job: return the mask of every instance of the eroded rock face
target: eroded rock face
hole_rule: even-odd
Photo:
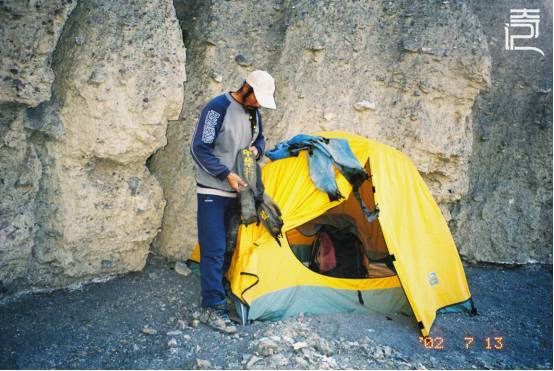
[[[11,1],[2,1],[0,8],[0,103],[15,103],[34,106],[50,98],[50,86],[54,80],[54,75],[50,65],[50,61],[52,53],[68,15],[75,7],[76,1],[51,1],[47,0],[31,1]]]
[[[535,0],[530,6],[542,9],[540,47],[548,54],[542,59],[532,54],[506,54],[502,49],[504,20],[517,3],[485,4],[480,1],[459,2],[359,1],[242,2],[187,0],[139,0],[130,4],[111,1],[8,1],[0,2],[0,276],[0,296],[25,288],[56,287],[143,268],[151,241],[157,253],[177,259],[188,259],[196,239],[196,194],[189,145],[200,109],[211,97],[237,88],[251,69],[266,69],[276,78],[278,111],[262,111],[267,148],[298,133],[337,129],[356,133],[394,146],[412,157],[448,220],[461,253],[467,260],[513,263],[552,262],[552,126],[551,3]],[[188,80],[183,88],[185,56],[182,34],[188,47]]]
[[[473,109],[474,131],[474,143],[469,176],[470,187],[468,193],[460,201],[453,204],[451,227],[462,255],[466,260],[518,264],[533,262],[552,263],[552,1],[532,1],[525,4],[527,9],[540,9],[540,25],[538,38],[519,45],[536,46],[544,51],[545,57],[534,51],[506,51],[504,45],[504,25],[510,18],[510,9],[520,9],[521,3],[515,1],[493,2],[471,1],[471,6],[481,21],[487,35],[493,35],[488,40],[493,62],[492,79],[494,83],[490,89],[479,96]]]
[[[491,61],[485,37],[475,16],[466,4],[455,2],[359,2],[319,1],[240,3],[223,1],[215,3],[175,1],[189,50],[189,76],[181,120],[170,125],[168,132],[168,146],[154,156],[151,168],[163,186],[169,205],[165,212],[162,231],[154,246],[163,254],[180,258],[188,256],[196,240],[195,214],[196,206],[195,185],[188,148],[200,109],[207,100],[223,91],[236,90],[250,70],[265,69],[275,76],[277,111],[263,111],[264,129],[269,147],[300,132],[324,130],[342,130],[362,135],[391,145],[403,151],[413,159],[446,215],[450,219],[448,204],[461,198],[468,190],[469,159],[472,152],[472,126],[471,107],[480,91],[490,86]]]
[[[19,111],[15,120],[9,120],[14,143],[29,143],[29,150],[19,153],[19,162],[28,164],[31,181],[26,187],[38,190],[33,210],[26,213],[35,217],[33,244],[24,241],[25,249],[19,252],[25,259],[27,266],[18,270],[19,275],[2,272],[1,279],[8,288],[17,278],[38,288],[61,286],[95,277],[142,269],[146,261],[150,243],[158,231],[165,204],[160,186],[145,165],[147,158],[166,143],[167,121],[178,117],[183,99],[185,51],[174,7],[170,1],[140,1],[124,5],[110,1],[88,1],[77,4],[66,22],[50,64],[56,77],[51,87],[51,94],[37,106]],[[8,253],[12,255],[15,248],[8,246]],[[0,264],[4,263],[6,251],[0,258]],[[26,219],[17,223],[27,223]]]
[[[15,280],[23,280],[29,270],[35,235],[39,227],[35,213],[40,180],[42,176],[42,167],[36,147],[29,140],[29,132],[25,129],[27,125],[26,108],[35,107],[50,97],[54,74],[51,67],[51,58],[66,19],[77,3],[73,1],[64,1],[60,2],[42,1],[25,2],[17,1],[3,1],[0,5],[0,192],[0,270],[0,297],[9,290]]]

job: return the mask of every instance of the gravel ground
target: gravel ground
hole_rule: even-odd
[[[256,322],[241,328],[238,335],[223,335],[195,323],[194,316],[198,310],[199,277],[195,274],[185,277],[176,273],[173,264],[160,257],[151,257],[144,271],[131,273],[107,282],[89,284],[76,290],[59,290],[49,293],[27,295],[0,305],[0,369],[114,369],[269,368],[334,369],[338,368],[407,369],[495,368],[500,369],[552,369],[552,266],[531,266],[512,268],[493,266],[465,266],[466,272],[479,315],[474,317],[459,313],[440,315],[434,324],[428,349],[421,342],[415,320],[402,315],[371,315],[338,314],[300,317],[276,322]],[[467,350],[465,337],[472,337],[473,341]],[[487,350],[487,337],[491,344]]]

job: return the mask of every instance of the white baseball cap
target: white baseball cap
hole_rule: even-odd
[[[276,109],[276,106],[273,95],[275,90],[275,83],[273,78],[267,71],[256,70],[249,73],[245,81],[253,88],[256,99],[261,106],[267,108]]]

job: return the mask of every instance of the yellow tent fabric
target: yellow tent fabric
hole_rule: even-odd
[[[329,138],[342,138],[347,140],[354,154],[361,164],[368,164],[375,189],[374,200],[380,210],[379,221],[388,251],[395,256],[394,265],[398,276],[363,279],[344,279],[325,276],[314,272],[305,267],[292,252],[286,237],[282,237],[280,247],[262,225],[240,226],[236,249],[227,275],[233,293],[248,305],[258,298],[279,290],[296,286],[321,286],[351,290],[369,290],[402,287],[424,336],[428,335],[438,309],[469,300],[470,294],[462,264],[453,239],[441,212],[416,168],[409,158],[392,147],[359,136],[337,131],[314,133]],[[316,189],[310,177],[306,151],[302,151],[298,156],[270,162],[263,167],[262,176],[266,192],[281,208],[284,223],[283,232],[290,231],[324,213],[347,199],[353,189],[347,181],[335,168],[337,184],[345,199],[330,202],[327,194]],[[199,261],[198,245],[191,259]]]

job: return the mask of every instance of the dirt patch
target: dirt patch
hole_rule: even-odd
[[[401,315],[371,315],[337,314],[317,316],[305,316],[277,322],[256,322],[241,328],[239,334],[233,336],[216,333],[202,325],[194,328],[193,313],[198,310],[199,277],[195,274],[184,277],[175,272],[173,263],[158,257],[152,257],[143,271],[128,274],[107,282],[91,284],[77,290],[59,290],[51,293],[28,295],[0,306],[0,368],[23,369],[52,368],[77,369],[277,368],[290,369],[397,368],[401,369],[446,368],[552,369],[552,267],[539,265],[514,268],[482,266],[464,266],[479,315],[474,317],[459,313],[439,315],[432,329],[433,349],[427,349],[420,341],[420,334],[414,319]],[[473,341],[467,350],[465,337],[473,337]]]

